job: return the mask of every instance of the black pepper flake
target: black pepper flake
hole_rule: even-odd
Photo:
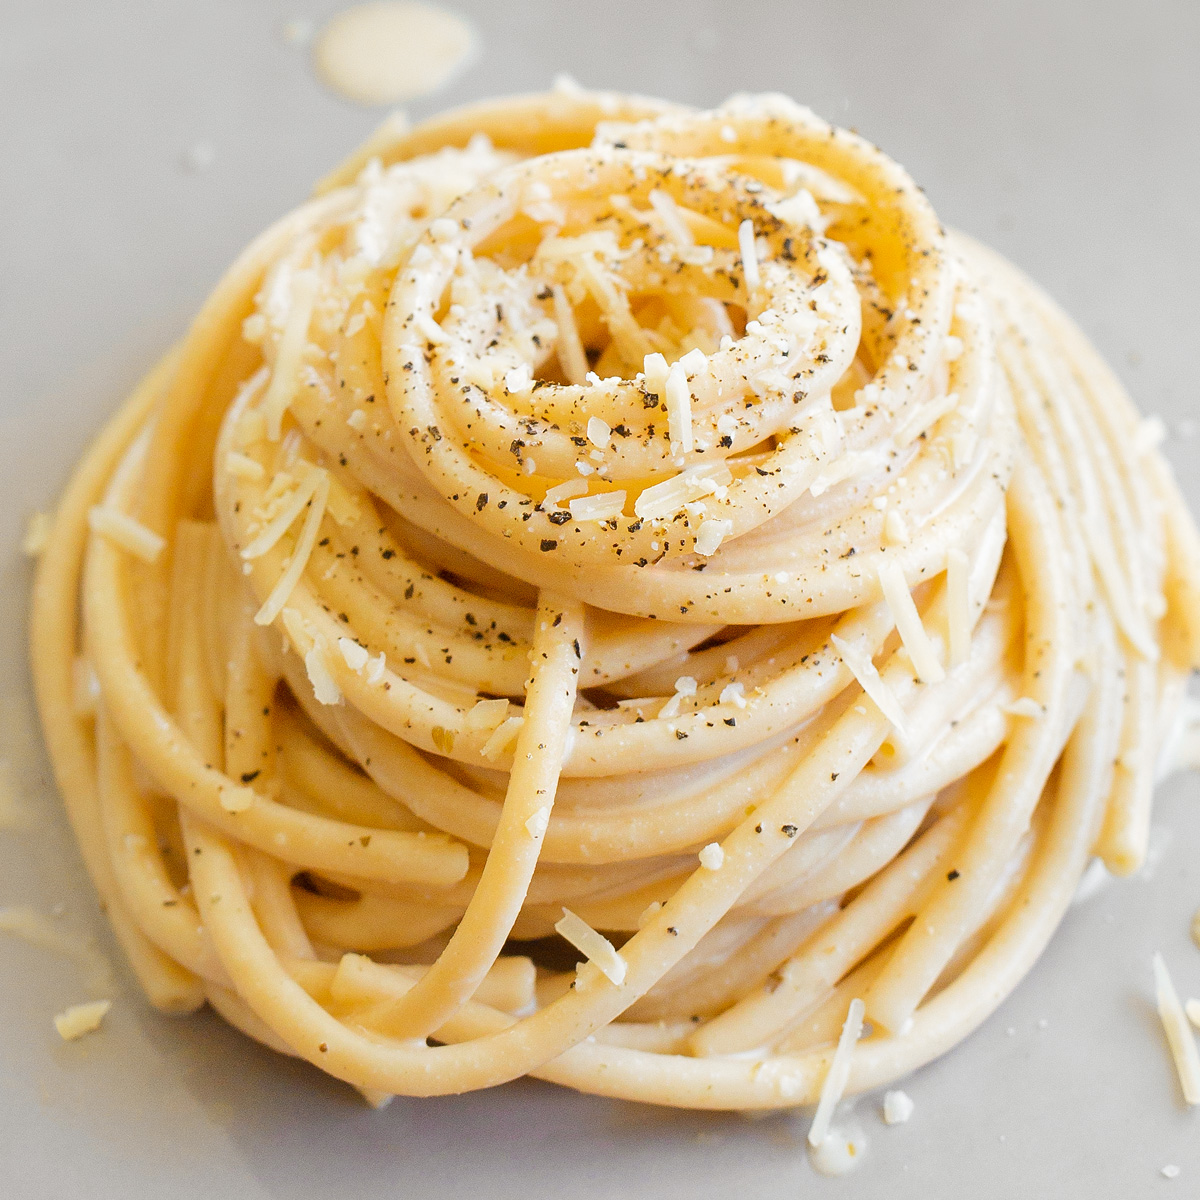
[[[731,727],[736,727],[736,719],[731,717],[724,719],[724,725]]]
[[[553,551],[557,547],[558,543],[556,539],[542,539],[540,543],[540,550],[543,552]]]
[[[243,784],[249,784],[260,775],[261,771],[258,768],[257,770],[241,773],[241,780]]]
[[[783,834],[789,838],[793,838],[797,835],[799,831],[797,826],[793,824],[785,824],[780,827]]]
[[[947,873],[947,880],[951,882],[956,880],[960,877],[960,873],[957,869],[953,869]]]
[[[673,936],[678,936],[678,931],[676,927],[672,926],[667,927],[667,932]]]
[[[565,510],[547,513],[549,521],[556,525],[562,525],[568,522],[571,518],[570,512]]]

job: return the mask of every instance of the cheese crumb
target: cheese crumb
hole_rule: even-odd
[[[370,657],[368,650],[355,640],[347,637],[339,637],[337,643],[343,659],[349,669],[358,672],[365,667]]]
[[[98,1000],[70,1006],[54,1017],[55,1027],[62,1039],[66,1041],[74,1040],[98,1029],[112,1005],[112,1000]]]
[[[596,416],[591,416],[587,422],[586,433],[588,440],[598,449],[603,450],[608,447],[611,437],[611,429],[607,422]]]
[[[586,956],[589,961],[614,985],[619,986],[624,982],[627,971],[627,963],[611,942],[570,910],[563,906],[563,917],[555,924],[555,930],[569,943]]]
[[[91,530],[148,564],[156,562],[165,546],[165,539],[125,513],[107,505],[99,505],[89,509],[88,520]]]
[[[890,1090],[885,1093],[883,1105],[883,1119],[887,1125],[899,1124],[907,1122],[913,1113],[915,1106],[910,1096],[902,1090]]]
[[[525,821],[526,828],[530,835],[535,841],[541,839],[545,833],[551,816],[551,810],[549,806],[542,806]]]
[[[701,866],[707,870],[716,871],[721,868],[725,860],[725,852],[720,844],[714,842],[706,845],[700,850],[698,855]]]

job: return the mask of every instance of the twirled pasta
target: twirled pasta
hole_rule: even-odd
[[[247,1033],[356,1085],[369,1097],[459,1092],[530,1074],[590,1092],[678,1106],[752,1110],[813,1102],[850,997],[864,998],[870,1030],[854,1052],[851,1090],[899,1077],[958,1042],[1003,1000],[1048,941],[1091,852],[1125,874],[1144,854],[1156,754],[1200,651],[1200,547],[1168,470],[1120,387],[1071,323],[1017,271],[963,236],[947,235],[908,174],[869,144],[779,97],[737,97],[709,114],[623,96],[558,94],[484,104],[375,140],[236,261],[189,331],[101,435],[64,494],[36,581],[31,650],[45,736],[87,866],[148,997],[167,1012],[210,1004]],[[572,971],[556,926],[589,955]]]

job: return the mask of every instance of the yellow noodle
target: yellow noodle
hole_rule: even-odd
[[[1126,873],[1145,855],[1156,756],[1200,651],[1200,542],[1163,459],[1138,436],[1139,415],[1079,331],[1030,282],[985,248],[943,230],[921,190],[882,152],[780,97],[737,97],[710,113],[629,97],[559,93],[480,104],[407,131],[391,123],[234,263],[180,346],[151,374],[89,452],[59,505],[38,569],[30,643],[43,730],[84,860],[150,1000],[167,1012],[212,1006],[247,1035],[312,1062],[371,1098],[457,1093],[529,1074],[584,1091],[682,1107],[768,1109],[816,1102],[851,998],[864,999],[869,1032],[853,1049],[848,1091],[892,1081],[953,1046],[996,1009],[1049,939],[1092,852]],[[76,658],[86,654],[100,684],[93,712],[73,707]]]

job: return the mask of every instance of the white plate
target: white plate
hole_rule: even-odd
[[[70,1046],[58,1041],[50,1016],[84,994],[75,966],[5,937],[0,950],[0,1197],[105,1200],[279,1197],[645,1197],[844,1195],[872,1198],[1049,1196],[1098,1200],[1200,1192],[1200,1137],[1182,1103],[1151,1003],[1150,951],[1162,948],[1183,993],[1200,993],[1200,957],[1186,931],[1200,897],[1198,781],[1187,776],[1162,789],[1155,820],[1172,833],[1152,878],[1118,882],[1072,912],[1029,978],[980,1033],[905,1084],[917,1107],[908,1126],[884,1128],[873,1096],[858,1105],[871,1145],[862,1169],[843,1181],[813,1177],[802,1149],[805,1121],[651,1111],[524,1082],[470,1097],[398,1102],[374,1114],[346,1088],[251,1044],[209,1014],[177,1022],[148,1011],[125,973],[103,1032]],[[1098,341],[1144,407],[1174,427],[1197,412],[1198,161],[1197,7],[1192,3],[815,3],[461,3],[482,28],[484,54],[467,76],[416,113],[491,94],[542,87],[561,69],[592,85],[630,88],[706,104],[735,89],[784,89],[833,119],[858,126],[912,169],[945,219],[996,245],[1040,278]],[[363,137],[376,118],[325,95],[281,30],[286,18],[323,16],[332,5],[237,0],[165,5],[148,0],[4,0],[0,20],[0,546],[5,603],[0,616],[0,749],[39,820],[36,831],[0,834],[0,904],[64,905],[63,927],[91,932],[114,953],[53,794],[30,714],[23,637],[28,570],[15,553],[27,512],[50,504],[92,431],[192,313],[236,250]],[[1196,504],[1195,441],[1167,445]],[[180,157],[201,141],[216,151],[210,170],[188,175]],[[1173,1184],[1158,1173],[1169,1162],[1182,1168]]]

